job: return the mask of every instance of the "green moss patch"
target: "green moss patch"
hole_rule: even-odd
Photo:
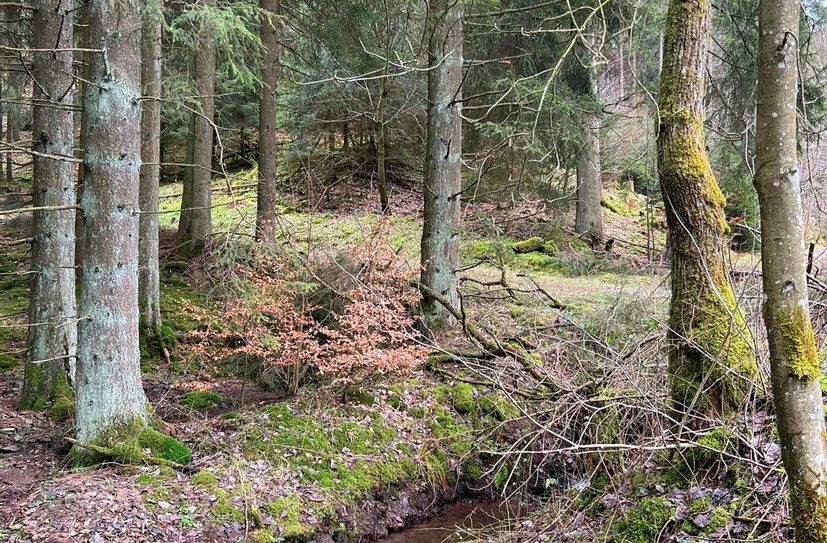
[[[526,240],[520,241],[513,244],[513,250],[517,253],[529,253],[539,251],[543,249],[544,243],[543,239],[539,237],[533,237]]]
[[[483,414],[493,416],[499,420],[504,421],[515,419],[520,416],[520,411],[512,401],[500,393],[494,393],[481,396],[479,404],[480,408]]]
[[[353,497],[365,496],[371,491],[416,477],[417,467],[411,458],[410,452],[398,447],[396,430],[377,420],[370,423],[340,422],[327,427],[314,418],[294,414],[288,405],[276,405],[264,409],[257,415],[255,426],[246,429],[243,436],[244,455],[252,459],[265,459],[276,465],[285,466],[300,471],[303,483],[315,484],[336,494]]]
[[[213,391],[205,390],[198,390],[185,393],[180,402],[184,406],[200,410],[214,408],[222,404],[224,399],[223,395]]]
[[[650,543],[657,540],[665,524],[673,518],[677,509],[675,504],[662,497],[648,497],[643,499],[636,505],[624,513],[617,525],[617,535],[610,540],[615,543]]]
[[[196,486],[205,489],[210,489],[215,487],[218,482],[217,476],[212,472],[205,470],[200,470],[190,478],[190,482]]]
[[[305,513],[313,510],[302,499],[300,495],[295,493],[283,497],[279,497],[265,506],[265,508],[275,520],[276,526],[279,532],[279,536],[285,539],[301,539],[313,534],[316,530],[314,526],[310,525],[304,518]]]
[[[112,431],[94,443],[90,444],[90,450],[85,451],[87,456],[81,456],[76,459],[80,463],[86,463],[106,458],[128,464],[159,464],[170,463],[176,465],[188,464],[193,459],[190,450],[180,441],[153,428],[145,426],[137,421]]]
[[[476,402],[474,396],[474,387],[467,383],[458,383],[451,389],[451,396],[454,409],[459,413],[467,415],[472,413],[476,407]]]

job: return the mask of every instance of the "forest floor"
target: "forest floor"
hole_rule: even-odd
[[[565,402],[525,400],[494,383],[524,381],[504,374],[518,366],[505,364],[497,371],[463,363],[420,367],[393,378],[379,376],[346,390],[335,386],[305,388],[295,397],[251,377],[247,365],[207,362],[192,353],[188,334],[200,327],[190,308],[214,308],[214,292],[192,266],[176,257],[173,242],[181,184],[163,185],[162,309],[178,338],[170,347],[169,361],[148,355],[143,361],[146,392],[166,432],[186,442],[195,458],[188,470],[109,464],[85,470],[69,466],[64,440],[71,425],[60,412],[16,412],[21,381],[28,279],[13,273],[27,270],[25,246],[8,243],[27,237],[27,222],[20,216],[1,217],[0,240],[10,247],[0,258],[0,453],[0,542],[194,542],[355,541],[382,537],[431,515],[458,497],[517,500],[539,512],[499,534],[510,540],[571,541],[696,541],[773,534],[783,515],[777,449],[761,406],[751,414],[747,461],[740,452],[730,467],[706,456],[691,457],[691,472],[656,468],[676,461],[675,456],[652,452],[628,457],[609,452],[580,465],[578,452],[536,455],[518,448],[555,449],[555,428],[582,445],[584,435],[599,444],[610,421],[617,440],[662,431],[649,411],[663,407],[663,376],[662,330],[669,298],[663,268],[646,260],[646,226],[639,197],[617,190],[605,210],[608,235],[618,240],[611,253],[597,253],[562,227],[570,218],[537,202],[510,209],[481,203],[465,208],[466,229],[461,248],[473,319],[486,329],[534,338],[544,367],[566,385]],[[347,206],[335,194],[310,210],[300,198],[284,195],[280,216],[284,245],[305,255],[318,250],[334,253],[356,245],[378,220],[370,194],[345,186]],[[255,213],[254,172],[245,172],[214,184],[214,236],[229,245],[252,231]],[[390,244],[416,267],[421,228],[419,195],[398,188],[389,235]],[[715,450],[738,446],[742,435],[714,429],[697,435],[714,437],[704,445]],[[514,253],[514,243],[536,237],[555,246],[545,252]],[[586,408],[616,417],[595,428],[579,422]],[[735,266],[748,276],[754,269],[755,257],[738,256]],[[539,433],[535,413],[553,411],[556,417]],[[467,348],[469,342],[458,334],[440,338],[446,344]],[[757,300],[754,281],[741,286],[744,300]],[[655,228],[656,258],[663,249],[663,230]],[[608,397],[626,402],[629,414],[605,401]],[[578,394],[587,386],[591,395],[586,401]],[[552,509],[538,505],[541,501],[557,504]],[[502,296],[510,288],[519,295]]]

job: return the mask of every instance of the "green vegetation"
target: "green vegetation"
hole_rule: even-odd
[[[611,539],[615,543],[649,543],[656,541],[663,528],[673,517],[676,510],[676,506],[663,497],[654,496],[644,498],[636,505],[627,511],[619,520],[616,527],[616,535]]]
[[[376,419],[367,425],[343,422],[327,428],[314,418],[294,414],[288,405],[275,405],[264,409],[257,415],[255,427],[247,428],[243,437],[243,445],[246,456],[251,459],[263,458],[276,465],[285,465],[299,470],[305,483],[314,483],[341,496],[349,496],[352,500],[361,497],[374,490],[417,476],[417,467],[407,451],[397,448],[396,431]],[[374,460],[361,460],[365,456],[372,456]]]
[[[190,479],[191,483],[196,486],[201,488],[208,489],[214,488],[218,484],[218,479],[216,475],[209,471],[203,469],[194,474]]]
[[[243,503],[239,497],[238,503],[234,502],[233,496],[222,488],[215,489],[215,501],[212,506],[211,511],[211,515],[213,519],[219,522],[231,523],[233,522],[243,524],[245,519],[243,509],[242,511]]]
[[[486,415],[491,415],[502,421],[511,420],[517,418],[521,415],[519,408],[507,397],[500,393],[492,393],[484,395],[480,398],[479,405],[481,412]]]
[[[225,400],[222,394],[209,390],[198,390],[185,393],[180,402],[183,405],[190,408],[200,410],[213,408],[219,406]]]
[[[471,414],[476,409],[476,401],[474,395],[474,387],[467,383],[458,383],[452,388],[451,395],[454,409],[459,413],[465,415]]]
[[[309,509],[309,505],[303,501],[301,497],[297,494],[291,494],[287,496],[278,498],[265,506],[266,510],[276,519],[278,519],[278,527],[280,532],[280,536],[287,539],[299,539],[310,535],[315,532],[316,528],[303,521],[303,516]]]
[[[178,465],[188,464],[193,459],[190,451],[181,441],[137,421],[110,431],[96,442],[86,445],[87,449],[76,452],[76,461],[81,464],[86,463],[90,460],[109,459],[128,464],[145,464]]]

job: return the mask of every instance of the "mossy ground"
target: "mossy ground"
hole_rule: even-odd
[[[192,454],[189,448],[179,440],[161,432],[139,421],[135,421],[117,428],[112,429],[93,443],[89,444],[92,448],[87,449],[80,447],[75,449],[75,462],[80,465],[101,461],[110,460],[126,464],[134,465],[153,464],[178,466],[187,464],[192,461]]]
[[[370,388],[374,402],[341,402],[332,396],[322,400],[301,399],[237,411],[232,418],[221,418],[223,437],[214,442],[209,469],[184,477],[156,468],[138,477],[137,482],[146,487],[151,501],[166,500],[177,492],[193,497],[193,503],[200,504],[202,522],[220,525],[255,525],[257,541],[306,541],[320,530],[360,533],[353,523],[353,510],[389,494],[423,488],[429,495],[465,482],[480,482],[492,458],[479,458],[472,438],[476,432],[502,424],[494,413],[484,413],[477,404],[490,390],[460,382],[443,385],[427,374],[419,373],[396,383],[393,387]],[[506,444],[488,439],[486,447],[493,450]]]

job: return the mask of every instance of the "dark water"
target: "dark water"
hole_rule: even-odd
[[[517,514],[513,504],[493,502],[479,502],[461,501],[448,506],[441,514],[427,521],[390,535],[381,541],[393,543],[455,543],[474,538],[484,539],[478,532],[472,537],[467,531],[473,529],[478,530],[492,527],[504,519]]]

